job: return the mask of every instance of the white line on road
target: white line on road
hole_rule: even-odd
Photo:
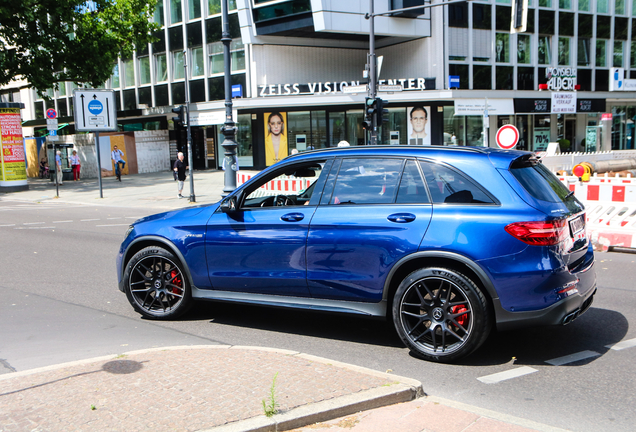
[[[96,225],[96,227],[104,227],[121,226],[129,226],[129,224],[103,224],[101,225]]]
[[[54,226],[44,226],[46,227],[38,226],[33,226],[31,227],[15,227],[14,229],[20,230],[25,229],[53,229],[56,227]]]
[[[606,345],[607,348],[614,350],[622,350],[628,348],[635,347],[636,345],[636,338],[633,339],[625,340],[615,344]]]
[[[600,353],[588,350],[583,351],[565,356],[545,361],[547,363],[555,366],[559,366],[578,361],[602,355]]]
[[[83,219],[79,221],[85,222],[83,221],[97,221],[101,219]]]
[[[51,223],[70,223],[74,221],[72,220],[65,220],[61,221],[54,221]]]
[[[143,217],[141,216],[136,216],[132,217],[125,217],[125,219],[139,219]]]
[[[23,223],[23,225],[36,225],[43,224],[46,222],[32,222],[28,223]]]
[[[121,217],[114,217],[110,218],[105,218],[108,220],[112,220],[121,219]]]
[[[502,381],[523,376],[532,373],[537,372],[537,370],[527,366],[514,369],[485,376],[477,378],[480,381],[487,384],[493,384]]]
[[[0,227],[8,227],[15,226],[15,224],[8,224],[4,225],[0,225]]]

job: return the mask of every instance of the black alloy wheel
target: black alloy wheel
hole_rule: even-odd
[[[190,287],[186,276],[178,259],[170,252],[160,247],[147,247],[136,253],[128,263],[124,276],[124,280],[127,297],[132,306],[140,313],[148,318],[161,319],[174,319],[187,311],[192,303]]]
[[[402,281],[395,294],[392,311],[395,327],[400,337],[416,356],[429,360],[441,362],[451,362],[476,350],[487,338],[491,325],[491,318],[486,298],[473,281],[457,271],[443,268],[423,268],[412,273]]]

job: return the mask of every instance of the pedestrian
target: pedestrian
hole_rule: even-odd
[[[182,191],[184,186],[184,182],[186,178],[186,169],[190,168],[188,167],[184,161],[184,156],[183,152],[180,152],[177,154],[178,158],[175,162],[173,169],[177,174],[178,192],[178,198],[184,198],[182,195]]]
[[[80,159],[78,155],[76,150],[73,150],[72,154],[69,158],[71,162],[71,164],[73,175],[73,180],[76,181],[80,180],[80,170],[81,166],[80,163]]]
[[[55,162],[56,160],[56,175],[57,183],[60,185],[64,184],[63,183],[63,175],[61,157],[61,152],[59,149],[56,153]]]
[[[124,153],[115,145],[111,154],[111,157],[115,165],[115,173],[117,177],[117,181],[118,179],[121,183],[121,172],[124,168],[126,163],[124,159],[123,160]],[[121,170],[119,164],[120,164],[121,162]]]

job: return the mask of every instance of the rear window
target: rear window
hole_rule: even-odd
[[[514,163],[510,170],[513,175],[530,195],[536,199],[551,202],[563,202],[570,192],[566,186],[550,171],[542,163],[537,163],[531,160],[526,160]]]

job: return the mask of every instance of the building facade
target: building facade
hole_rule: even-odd
[[[379,84],[393,90],[377,94],[388,103],[388,119],[379,130],[381,144],[496,145],[498,127],[513,123],[521,133],[516,149],[542,151],[549,142],[560,141],[564,150],[633,149],[634,117],[636,113],[636,93],[618,85],[636,77],[636,4],[622,0],[530,0],[526,32],[511,33],[511,0],[495,0],[460,3],[375,18],[376,51],[379,61]],[[363,128],[367,54],[369,47],[369,1],[303,0],[229,0],[234,114],[237,130],[239,167],[260,169],[296,151],[333,146],[344,140],[353,145],[365,145],[369,138]],[[221,125],[225,121],[221,0],[163,0],[158,3],[154,20],[162,25],[155,42],[113,66],[112,78],[103,86],[116,90],[119,128],[123,131],[170,130],[170,159],[186,146],[186,130],[173,124],[171,108],[185,102],[185,79],[189,84],[194,167],[198,169],[220,169],[223,157]],[[18,96],[28,105],[22,114],[35,135],[44,129],[46,108],[56,107],[60,120],[60,134],[73,133],[73,83],[65,83],[57,91],[49,90],[52,101],[38,100],[33,89],[22,89]],[[376,14],[425,2],[414,0],[374,0]],[[3,89],[0,94],[7,101],[15,96],[15,90]]]

